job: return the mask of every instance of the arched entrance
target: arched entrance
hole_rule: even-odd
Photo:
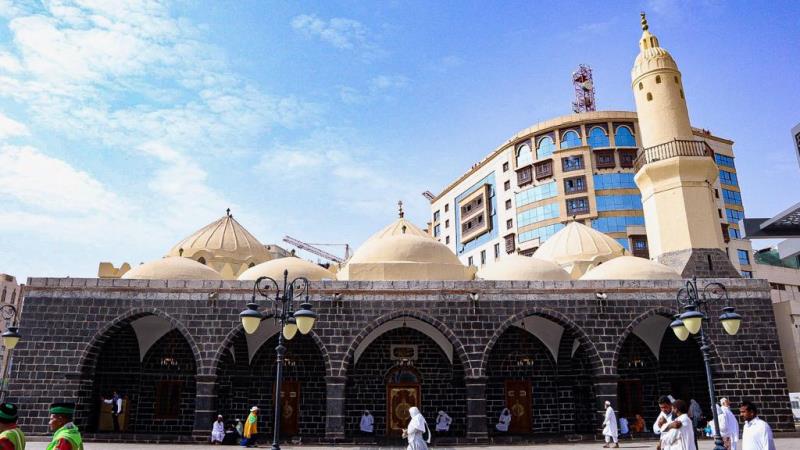
[[[236,418],[244,420],[252,406],[258,406],[261,410],[258,424],[260,433],[272,434],[273,423],[277,336],[277,327],[271,327],[269,321],[265,321],[254,335],[248,335],[241,329],[237,331],[220,357],[217,370],[217,405],[219,413],[225,417],[226,423],[233,423]],[[300,436],[308,438],[319,438],[325,434],[326,404],[325,365],[321,351],[312,336],[298,333],[291,341],[285,341],[286,350],[283,373],[281,399],[282,405],[281,438]]]
[[[192,348],[184,335],[165,318],[148,315],[118,324],[111,329],[101,345],[93,369],[86,374],[92,383],[90,398],[81,399],[89,408],[89,421],[86,425],[89,431],[152,434],[191,434],[194,422],[196,387],[196,363]],[[122,400],[122,407],[119,415],[115,417],[111,400],[115,391]]]
[[[466,424],[466,395],[464,379],[464,369],[458,357],[454,357],[453,346],[444,335],[426,322],[410,317],[401,317],[386,322],[365,338],[354,352],[354,360],[347,374],[345,409],[346,413],[345,432],[348,437],[361,437],[360,422],[363,412],[368,410],[374,418],[374,438],[379,439],[399,437],[400,430],[408,425],[408,407],[417,405],[433,430],[438,412],[444,410],[453,420],[448,433],[435,433],[438,438],[464,436]]]

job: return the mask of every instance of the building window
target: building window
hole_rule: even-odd
[[[628,126],[621,125],[616,127],[615,134],[615,145],[618,147],[636,147],[636,143],[635,138],[631,130]]]
[[[612,217],[601,217],[597,219],[593,219],[591,225],[593,229],[605,233],[626,232],[628,226],[644,226],[644,216],[614,216]]]
[[[550,136],[545,136],[540,138],[537,145],[537,159],[542,159],[548,157],[552,155],[555,149],[555,144],[553,140]]]
[[[745,278],[753,278],[753,276],[752,271],[750,271],[742,270],[741,273],[742,277]]]
[[[504,182],[504,190],[506,191],[510,190],[511,187],[509,179]]]
[[[631,236],[632,250],[633,256],[636,256],[645,258],[649,258],[649,251],[646,236]]]
[[[610,145],[609,138],[604,128],[598,126],[594,126],[589,132],[588,141],[589,146],[593,148],[602,147],[609,147]]]
[[[440,234],[440,224],[439,226],[438,224],[434,226],[434,237],[438,237]]]
[[[719,218],[722,218],[723,217],[722,210],[720,209],[718,209],[718,214]]]
[[[639,90],[643,90],[643,83],[641,82],[638,84]]]
[[[549,203],[544,205],[521,212],[517,213],[517,228],[522,227],[534,223],[540,222],[545,220],[560,217],[559,203]]]
[[[661,83],[661,79],[660,75],[657,75],[655,80],[657,85]]]
[[[448,244],[450,243],[450,236],[448,235],[449,236],[445,236],[445,243]]]
[[[740,265],[750,265],[750,261],[749,254],[746,250],[738,249],[737,254]]]
[[[734,186],[738,186],[738,182],[737,173],[731,172],[724,170],[719,171],[720,178],[720,182],[727,185]]]
[[[723,198],[726,203],[738,205],[742,205],[741,196],[739,192],[726,189],[723,188]]]
[[[485,250],[481,250],[480,255],[481,265],[485,265],[486,261],[486,252]]]
[[[506,253],[510,253],[509,254],[514,252],[516,248],[515,243],[515,236],[513,233],[504,237],[505,243],[505,249]]]
[[[517,185],[522,186],[528,184],[532,182],[532,167],[529,165],[517,170]]]
[[[509,169],[509,164],[508,162],[504,162],[502,166],[502,168],[503,172],[507,172]]]
[[[728,229],[729,235],[731,239],[741,239],[741,236],[739,230],[736,228],[729,227]]]
[[[531,164],[533,159],[530,146],[526,143],[519,146],[516,151],[516,167],[522,167],[526,165]]]
[[[448,212],[449,210],[449,204],[445,204],[444,209],[445,212]]]
[[[679,84],[679,81],[678,76],[674,76],[674,82],[677,84]]]
[[[620,162],[620,166],[623,168],[632,168],[637,155],[637,150],[618,150]]]
[[[494,257],[495,259],[499,258],[500,254],[500,245],[499,243],[495,243],[494,246]]]
[[[646,95],[647,101],[652,101],[653,97],[651,93],[649,91]]]
[[[594,186],[595,190],[618,189],[636,189],[637,187],[634,181],[634,173],[617,173],[615,174],[602,174],[594,175]]]
[[[562,170],[565,172],[583,169],[584,168],[583,161],[583,155],[577,155],[573,156],[562,158]]]
[[[680,90],[680,95],[681,99],[685,99],[683,90],[681,88]],[[752,275],[749,277],[752,278]]]
[[[446,219],[445,222],[445,227],[446,229],[449,228],[450,221],[448,220],[450,219]]]
[[[770,285],[771,289],[776,290],[781,290],[785,291],[786,290],[786,286],[785,284],[777,283],[772,283],[771,281]]]
[[[540,244],[544,242],[548,239],[554,234],[564,228],[564,225],[560,223],[555,224],[542,226],[519,234],[519,242],[526,242],[538,238]]]
[[[594,152],[595,156],[596,166],[598,169],[611,168],[615,168],[616,164],[613,150],[600,150]]]
[[[505,201],[505,208],[506,210],[511,209],[512,205],[512,201],[509,199]]]
[[[597,203],[597,211],[608,211],[631,210],[641,210],[643,208],[640,195],[599,195],[596,197]]]
[[[726,216],[728,223],[733,224],[738,224],[740,220],[744,219],[744,213],[738,210],[726,208]]]
[[[535,174],[537,180],[540,180],[549,177],[553,175],[553,171],[552,160],[548,160],[540,162],[534,164]]]
[[[434,212],[433,217],[433,222],[438,222],[440,218],[440,211],[438,210]]]
[[[468,258],[468,264],[466,265],[470,266],[473,266],[474,264],[473,257],[471,256],[469,257]]]
[[[538,201],[554,197],[558,195],[558,190],[555,181],[545,183],[528,189],[517,194],[516,195],[516,203],[518,207],[523,206]]]
[[[568,130],[562,135],[561,144],[561,149],[566,149],[570,148],[579,147],[582,145],[581,140],[579,135],[576,131],[572,130]]]
[[[567,215],[570,216],[581,214],[585,214],[589,212],[589,203],[587,197],[580,197],[582,198],[570,199],[566,199]]]
[[[564,179],[564,188],[565,194],[572,194],[584,192],[587,190],[585,176],[580,176],[578,177],[573,177]]]
[[[513,226],[513,221],[512,219],[508,219],[506,222],[507,229],[511,229]]]
[[[718,166],[723,166],[735,169],[734,159],[733,158],[728,156],[715,153],[715,162],[716,162]]]

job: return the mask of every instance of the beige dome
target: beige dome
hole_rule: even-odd
[[[228,210],[227,214],[218,220],[204,227],[178,243],[168,252],[167,256],[183,256],[207,265],[219,272],[226,279],[234,279],[250,267],[272,259],[271,255],[265,246],[235,220]]]
[[[681,279],[681,276],[673,269],[668,266],[643,258],[631,256],[620,256],[595,267],[590,270],[579,279],[584,280],[672,280]]]
[[[338,274],[339,280],[473,280],[475,268],[466,268],[451,250],[402,217],[369,238],[355,253]]]
[[[223,280],[222,276],[217,272],[211,268],[188,258],[168,256],[161,259],[148,262],[135,267],[123,274],[121,278],[126,279],[178,280]]]
[[[486,280],[517,280],[521,281],[538,280],[571,280],[570,275],[556,263],[536,258],[529,257],[517,254],[513,254],[502,257],[496,262],[478,271],[477,277]]]
[[[572,221],[542,244],[533,256],[537,258],[555,262],[568,271],[573,279],[579,278],[588,270],[598,264],[619,256],[623,255],[624,249],[617,241],[605,234],[591,228],[576,221]]]
[[[280,282],[283,278],[284,271],[288,271],[289,280],[299,277],[304,277],[311,281],[317,281],[325,279],[335,279],[335,275],[321,266],[297,257],[284,257],[265,262],[248,269],[239,276],[237,280],[255,280],[262,276],[268,276]]]

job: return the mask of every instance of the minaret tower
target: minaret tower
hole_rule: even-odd
[[[650,255],[660,262],[670,266],[686,277],[739,277],[724,251],[724,243],[714,195],[713,185],[718,176],[718,169],[713,159],[713,153],[706,142],[693,137],[680,72],[672,56],[660,46],[657,38],[651,33],[644,13],[641,20],[643,32],[639,43],[640,49],[632,70],[632,84],[637,110],[642,152],[637,160],[635,182],[641,191]]]

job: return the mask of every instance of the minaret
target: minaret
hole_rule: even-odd
[[[640,49],[632,70],[632,87],[635,98],[642,150],[637,162],[635,181],[641,192],[649,247],[651,257],[674,268],[685,277],[739,277],[726,254],[713,186],[718,176],[718,169],[713,159],[713,153],[707,144],[693,136],[682,84],[681,74],[672,56],[660,46],[657,38],[650,31],[644,13],[641,13],[642,35],[639,43]]]

